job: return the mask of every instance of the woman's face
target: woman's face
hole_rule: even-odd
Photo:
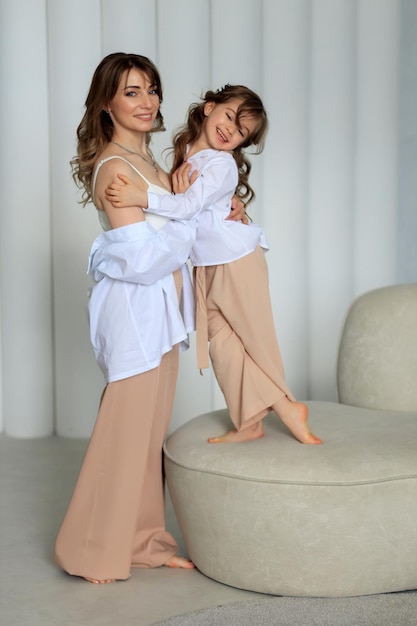
[[[146,74],[136,69],[131,69],[123,74],[118,87],[116,94],[110,102],[108,108],[116,131],[121,128],[137,132],[149,132],[152,128],[155,119],[159,109],[160,103],[159,97],[156,90],[156,85],[152,84]]]

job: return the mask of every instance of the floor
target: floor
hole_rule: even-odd
[[[41,439],[23,440],[0,436],[0,485],[1,489],[0,530],[0,625],[9,626],[149,626],[162,619],[206,607],[255,598],[264,597],[259,594],[236,589],[217,583],[197,571],[173,570],[163,567],[152,570],[134,569],[130,580],[107,585],[97,586],[67,575],[54,565],[51,556],[54,539],[75,482],[87,443],[85,440],[75,440],[56,437]],[[167,527],[176,538],[184,555],[184,548],[171,504],[168,499],[167,508]]]

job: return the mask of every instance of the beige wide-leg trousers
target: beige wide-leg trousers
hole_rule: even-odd
[[[108,384],[104,392],[96,422],[74,491],[55,543],[54,560],[70,574],[97,579],[125,579],[129,577],[131,567],[155,567],[164,564],[177,550],[177,543],[165,529],[164,498],[162,467],[162,445],[167,432],[174,394],[178,367],[178,345],[163,357],[160,367],[142,374]]]
[[[162,461],[162,445],[167,433],[174,397],[178,371],[179,349],[177,345],[163,357],[160,366],[147,372],[108,384],[104,391],[95,425],[73,494],[55,542],[54,559],[64,570],[73,575],[96,579],[128,579],[132,567],[152,568],[162,565],[178,551],[176,541],[165,529],[164,487]]]
[[[231,419],[236,429],[241,430],[260,420],[270,411],[273,404],[286,394],[290,400],[295,400],[285,381],[283,364],[275,328],[269,290],[267,265],[264,252],[259,246],[254,252],[234,262],[222,265],[195,268],[194,275],[197,309],[197,344],[199,367],[205,367],[204,350],[209,339],[209,354],[217,381],[224,395]]]

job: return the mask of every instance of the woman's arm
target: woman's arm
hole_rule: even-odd
[[[242,200],[238,196],[234,195],[231,202],[231,211],[229,215],[224,219],[231,221],[237,221],[241,222],[246,225],[249,224],[249,219],[246,212],[246,207]]]
[[[121,209],[117,209],[109,200],[106,195],[106,189],[119,172],[124,176],[133,174],[132,170],[129,165],[120,159],[111,159],[102,165],[98,173],[97,178],[94,197],[94,201],[97,208],[106,212],[109,221],[112,228],[117,228],[145,220],[145,216],[143,212],[141,203],[139,202],[124,205]],[[144,198],[147,201],[147,194],[135,184],[134,186],[138,193],[138,199]],[[138,185],[142,182],[138,175]]]
[[[98,237],[93,244],[90,254],[87,271],[97,283],[105,276],[118,280],[142,284],[151,284],[180,268],[187,260],[196,235],[196,220],[178,221],[171,220],[159,231],[153,230],[146,222],[133,224],[121,229],[107,231]]]

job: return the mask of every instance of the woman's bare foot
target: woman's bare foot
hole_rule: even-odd
[[[285,396],[272,406],[272,408],[298,441],[305,444],[319,444],[323,443],[320,438],[311,433],[308,423],[308,407],[303,403],[290,401],[287,396]]]
[[[164,565],[170,568],[174,568],[191,569],[195,568],[195,566],[193,562],[185,558],[178,555],[173,555]]]
[[[106,584],[110,583],[115,582],[115,579],[106,579],[102,580],[90,578],[88,577],[84,577],[85,580],[91,583],[96,584]]]
[[[208,439],[208,443],[237,443],[257,439],[263,437],[264,434],[262,420],[253,425],[242,430],[241,431],[233,430],[222,436],[214,437]]]

